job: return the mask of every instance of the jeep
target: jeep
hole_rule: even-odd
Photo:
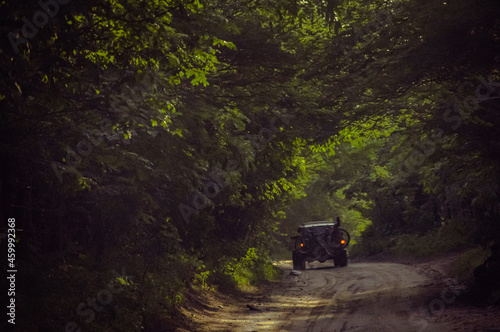
[[[350,235],[346,230],[339,228],[341,219],[337,218],[337,222],[331,221],[318,221],[306,223],[299,226],[298,231],[299,234],[291,238],[295,240],[294,249],[292,253],[293,268],[303,270],[306,268],[305,263],[310,263],[316,261],[323,263],[331,258],[336,266],[343,267],[348,265],[348,258],[346,248],[350,240]]]

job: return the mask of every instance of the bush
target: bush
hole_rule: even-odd
[[[376,232],[374,225],[369,225],[360,238],[358,243],[356,243],[350,247],[349,253],[351,257],[362,256],[367,256],[372,255],[386,251],[391,245],[391,239],[383,236]]]
[[[258,250],[254,248],[249,248],[245,256],[238,259],[234,259],[223,266],[221,271],[232,279],[237,286],[255,285],[266,280],[274,280],[280,277],[281,270],[273,265],[270,261],[268,252]],[[232,283],[225,280],[226,285]]]
[[[488,255],[487,254],[488,252],[481,247],[475,247],[464,252],[449,265],[447,269],[448,274],[461,282],[469,280],[473,277],[473,273],[475,268],[483,264]]]
[[[471,236],[471,229],[464,223],[456,221],[449,221],[448,223],[437,229],[432,230],[421,236],[410,234],[403,234],[397,237],[395,245],[388,251],[399,256],[422,258],[441,255],[454,250],[470,247],[472,243]]]
[[[472,246],[472,227],[462,222],[451,220],[445,224],[438,228],[429,231],[423,235],[413,234],[401,234],[390,237],[381,235],[374,230],[373,226],[369,226],[362,236],[360,243],[351,247],[350,253],[351,257],[372,255],[386,251],[395,255],[405,257],[422,258],[441,255],[451,251],[466,248]]]

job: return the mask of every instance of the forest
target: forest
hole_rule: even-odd
[[[21,331],[168,331],[188,293],[204,288],[229,289],[278,277],[280,271],[270,262],[273,257],[290,259],[290,236],[303,221],[332,220],[339,215],[352,237],[351,256],[364,256],[387,252],[425,256],[470,247],[485,261],[500,243],[500,1],[491,0],[275,0],[76,0],[0,1],[0,201],[2,265],[8,271],[7,251],[15,247],[16,289],[16,327]],[[15,243],[7,240],[11,229],[15,229]]]

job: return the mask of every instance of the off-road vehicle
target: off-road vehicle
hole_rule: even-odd
[[[331,221],[319,221],[302,224],[298,229],[299,234],[291,238],[295,240],[294,249],[292,253],[293,264],[293,268],[303,270],[306,268],[305,263],[308,262],[318,261],[322,263],[329,259],[333,260],[335,266],[343,267],[348,264],[348,260],[347,253],[345,249],[349,243],[350,239],[350,235],[346,230],[339,228],[341,219],[337,218],[337,222]]]

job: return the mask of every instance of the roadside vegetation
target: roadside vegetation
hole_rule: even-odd
[[[498,1],[348,1],[110,0],[29,2],[0,0],[1,49],[0,56],[0,218],[16,220],[16,262],[19,268],[16,297],[19,330],[169,331],[179,320],[179,308],[186,300],[186,294],[200,290],[232,290],[279,277],[279,272],[270,262],[270,257],[282,257],[298,225],[307,220],[334,220],[338,215],[352,238],[352,254],[367,255],[386,251],[423,257],[469,246],[487,251],[500,240],[500,164],[499,160],[500,26]],[[458,266],[480,258],[479,251],[471,251]]]

